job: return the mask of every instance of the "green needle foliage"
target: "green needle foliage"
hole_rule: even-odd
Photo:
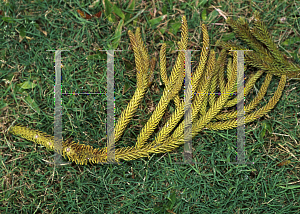
[[[300,76],[300,67],[286,60],[276,47],[265,27],[256,13],[254,26],[252,29],[242,18],[237,21],[228,18],[227,22],[238,36],[249,45],[248,49],[232,43],[218,42],[219,46],[223,48],[217,59],[215,50],[210,50],[208,33],[205,25],[202,25],[203,45],[198,66],[192,76],[190,95],[192,100],[192,137],[197,136],[202,129],[220,130],[237,128],[237,111],[233,109],[237,102],[237,97],[232,95],[237,89],[237,53],[231,50],[254,50],[245,53],[246,67],[251,66],[257,68],[256,72],[248,78],[244,90],[246,98],[257,80],[266,72],[266,76],[257,96],[245,107],[245,123],[249,123],[263,116],[273,108],[279,100],[282,94],[287,78],[295,78]],[[153,113],[138,135],[135,146],[115,149],[115,161],[126,160],[127,161],[149,156],[150,153],[158,153],[169,152],[184,144],[184,121],[181,121],[184,115],[185,101],[179,98],[184,78],[184,67],[185,55],[184,51],[180,51],[170,76],[167,76],[166,67],[166,44],[162,44],[160,55],[160,76],[166,86],[160,100]],[[134,51],[137,74],[137,88],[130,102],[119,118],[115,128],[115,143],[120,139],[125,129],[136,111],[153,79],[154,66],[153,60],[150,61],[148,53],[141,38],[140,30],[138,27],[134,35],[129,29],[128,33]],[[62,155],[78,164],[97,163],[103,163],[107,161],[107,147],[100,149],[96,149],[88,145],[66,141],[63,144]],[[28,140],[44,145],[49,149],[53,149],[54,144],[53,137],[39,131],[31,129],[21,125],[15,125],[9,130],[12,134],[20,136]],[[173,99],[176,108],[167,121],[157,134],[153,142],[147,142],[165,113],[168,105]],[[266,105],[258,108],[267,91],[273,75],[280,76],[277,90]],[[186,17],[182,16],[181,39],[178,45],[180,50],[187,50],[188,31]],[[221,92],[220,96],[216,98],[214,92]],[[200,93],[195,96],[195,92],[208,92],[212,94]]]
[[[235,34],[239,37],[245,42],[249,45],[251,52],[246,52],[245,57],[247,64],[267,72],[268,73],[279,76],[283,75],[287,75],[288,78],[300,78],[300,68],[299,66],[287,61],[284,57],[280,52],[276,46],[263,23],[260,19],[259,15],[257,11],[255,11],[254,16],[254,27],[250,29],[244,18],[239,18],[236,22],[229,17],[226,21],[233,29]],[[249,50],[242,47],[238,45],[231,43],[219,42],[216,44],[227,50],[233,48],[236,50]]]

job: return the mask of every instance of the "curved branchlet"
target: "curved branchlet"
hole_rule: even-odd
[[[183,51],[180,51],[174,67],[172,70],[170,77],[166,86],[163,92],[163,94],[156,108],[151,116],[143,128],[138,136],[136,145],[135,146],[136,148],[140,148],[144,145],[146,141],[151,135],[161,119],[166,109],[168,104],[173,97],[177,94],[179,87],[182,84],[183,76],[184,78],[182,66],[184,61],[185,55]],[[182,37],[181,41],[179,45],[180,50],[186,50],[187,40],[187,21],[184,15],[182,25]]]
[[[235,21],[231,19],[233,18],[228,18],[226,21],[233,29],[236,35],[248,44],[250,48],[251,52],[245,53],[246,58],[246,62],[250,65],[260,69],[264,70],[268,73],[278,76],[285,75],[289,78],[300,78],[300,66],[286,60],[285,59],[276,46],[262,21],[260,19],[258,13],[255,13],[254,27],[250,28],[248,24],[243,17]],[[240,46],[231,43],[226,43],[218,40],[217,45],[226,49],[235,48],[235,50],[243,50],[246,49]]]
[[[245,113],[245,123],[249,123],[261,117],[273,109],[281,97],[287,78],[298,77],[300,73],[300,67],[286,60],[277,48],[266,29],[256,13],[254,27],[250,28],[244,19],[237,20],[227,19],[236,34],[249,45],[249,49],[232,43],[218,41],[217,45],[223,48],[219,56],[214,51],[209,49],[209,38],[206,26],[202,24],[203,46],[201,52],[198,66],[193,73],[191,84],[192,116],[192,137],[196,136],[203,129],[221,130],[237,128],[237,111],[227,109],[236,106],[238,100],[231,94],[236,91],[237,71],[237,53],[231,50],[254,50],[245,53],[246,68],[251,66],[257,68],[257,72],[250,77],[245,85],[244,94],[247,99],[251,90],[258,79],[262,78],[262,74],[267,73],[258,94],[244,107]],[[160,54],[160,75],[165,87],[159,103],[146,124],[138,135],[135,146],[115,149],[115,158],[118,163],[121,159],[127,161],[149,156],[152,153],[170,152],[184,143],[184,121],[180,121],[184,115],[185,102],[179,98],[184,77],[184,65],[185,55],[184,51],[179,51],[177,59],[169,77],[166,71],[166,44],[162,44]],[[128,32],[134,53],[137,73],[137,88],[131,100],[119,118],[115,128],[115,143],[119,140],[132,117],[135,113],[153,79],[153,74],[155,67],[155,59],[150,60],[147,50],[142,40],[139,27],[134,34],[129,30]],[[98,163],[105,163],[107,159],[107,147],[99,149],[90,146],[66,140],[63,144],[62,155],[77,164]],[[53,150],[54,144],[54,137],[43,132],[20,125],[15,125],[8,130],[13,134],[42,145]],[[154,141],[147,143],[165,112],[169,103],[173,98],[176,108],[167,121],[156,135]],[[273,96],[265,106],[259,106],[267,91],[274,75],[282,77]],[[186,17],[182,17],[181,39],[178,43],[179,50],[187,50],[188,31]],[[221,111],[226,109],[226,112]]]

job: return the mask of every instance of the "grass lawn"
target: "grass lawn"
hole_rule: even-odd
[[[298,79],[289,79],[280,100],[271,112],[245,126],[246,140],[245,148],[246,160],[255,164],[240,165],[227,163],[236,161],[236,129],[220,131],[203,130],[193,140],[193,157],[198,163],[194,165],[175,164],[183,160],[183,146],[169,153],[151,154],[150,157],[124,162],[120,165],[79,165],[73,164],[56,167],[45,163],[53,159],[53,151],[8,133],[9,127],[17,123],[53,135],[54,107],[54,92],[53,87],[55,82],[54,53],[46,50],[71,50],[62,52],[62,93],[92,93],[88,95],[62,95],[63,112],[62,117],[64,139],[70,139],[99,148],[106,145],[106,52],[102,51],[114,47],[123,51],[115,52],[114,70],[115,74],[115,115],[116,121],[129,102],[136,89],[136,75],[134,55],[127,30],[135,31],[139,27],[150,57],[156,57],[157,61],[154,74],[154,80],[116,147],[134,146],[138,135],[157,105],[164,89],[159,72],[159,52],[162,43],[167,43],[167,68],[169,76],[178,54],[176,50],[180,36],[181,16],[186,15],[189,30],[188,49],[201,50],[202,44],[201,24],[207,24],[211,48],[219,52],[215,44],[217,40],[237,40],[224,20],[223,15],[236,19],[241,16],[250,22],[254,11],[259,12],[275,43],[288,60],[300,65],[300,2],[283,0],[267,1],[138,1],[131,5],[129,1],[113,1],[115,6],[107,6],[107,1],[33,1],[5,1],[1,3],[0,18],[0,154],[1,161],[0,182],[0,213],[288,213],[300,213],[300,86]],[[265,105],[276,91],[280,77],[274,77],[261,104]],[[161,128],[175,108],[172,100],[155,133]],[[198,65],[200,52],[192,52],[192,70]],[[256,96],[264,78],[260,78],[252,90],[251,98]],[[96,15],[87,19],[83,18],[77,10]],[[122,16],[125,21],[119,32],[118,25]],[[251,69],[244,74],[250,74]]]

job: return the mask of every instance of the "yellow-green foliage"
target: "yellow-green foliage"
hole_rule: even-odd
[[[202,24],[203,45],[199,61],[199,65],[194,72],[191,83],[192,87],[192,137],[195,137],[203,128],[217,130],[232,129],[237,127],[237,111],[233,110],[222,114],[222,109],[237,105],[237,97],[230,94],[236,92],[237,70],[237,55],[235,51],[230,52],[227,50],[248,50],[242,47],[229,43],[217,42],[223,49],[217,59],[214,51],[209,49],[209,38],[206,26]],[[184,115],[184,108],[185,102],[179,97],[184,77],[184,65],[185,55],[184,51],[180,51],[169,78],[166,72],[166,45],[162,44],[160,55],[160,74],[165,86],[162,96],[155,110],[141,131],[137,138],[135,146],[115,149],[115,161],[126,160],[131,160],[143,157],[148,157],[150,153],[170,152],[184,143],[184,121],[178,124]],[[257,72],[249,78],[245,85],[245,96],[247,96],[257,80],[266,72],[267,74],[257,96],[245,107],[245,123],[248,123],[264,115],[272,109],[280,99],[287,77],[297,77],[300,73],[300,67],[285,60],[276,47],[265,27],[256,13],[254,26],[251,30],[243,18],[236,21],[227,18],[227,22],[234,29],[235,33],[249,45],[251,52],[245,52],[246,65],[258,68]],[[139,28],[137,28],[136,33],[128,32],[135,56],[137,75],[137,88],[130,102],[119,118],[115,128],[115,143],[119,140],[130,120],[135,113],[144,96],[147,89],[151,83],[154,69],[153,61],[150,62],[147,50],[142,41]],[[95,149],[90,146],[68,141],[63,143],[62,155],[79,164],[96,163],[102,163],[107,161],[107,148]],[[39,131],[17,125],[10,129],[11,133],[44,146],[53,150],[53,137]],[[157,134],[153,142],[147,142],[164,114],[168,105],[174,99],[176,108],[168,120]],[[255,111],[266,93],[273,75],[281,76],[276,92],[266,105]],[[188,32],[186,17],[182,17],[181,39],[178,43],[180,50],[186,50],[187,46]],[[204,93],[193,96],[197,92],[223,92],[218,97]],[[228,73],[225,79],[225,69]]]

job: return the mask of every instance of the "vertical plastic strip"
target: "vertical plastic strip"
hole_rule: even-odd
[[[107,53],[107,131],[107,161],[109,163],[114,163],[115,161],[115,145],[114,138],[115,140],[114,129],[114,124],[115,120],[114,115],[115,102],[114,93],[114,50],[108,50]]]
[[[245,121],[244,100],[244,51],[239,50],[238,52],[237,50],[237,160],[238,164],[245,164],[245,149],[244,151],[245,143]]]
[[[191,50],[185,50],[185,82],[184,99],[185,103],[184,110],[185,111],[184,116],[184,140],[185,142],[184,147],[184,162],[188,163],[193,161],[192,160],[192,106],[191,97],[192,93],[191,74]]]

